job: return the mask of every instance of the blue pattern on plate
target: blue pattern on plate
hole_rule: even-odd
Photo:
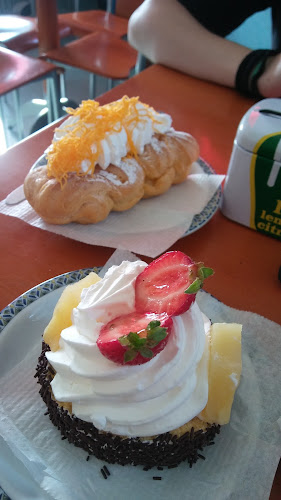
[[[26,292],[11,303],[0,312],[0,333],[4,330],[5,326],[20,312],[26,307],[33,302],[47,294],[59,288],[69,284],[77,282],[86,276],[92,271],[96,272],[98,274],[101,269],[102,268],[94,267],[66,273],[63,274],[46,281],[38,285]],[[11,500],[9,496],[4,491],[0,485],[0,500]]]
[[[83,269],[82,270],[65,273],[44,282],[36,286],[23,294],[12,302],[5,308],[0,312],[0,333],[13,317],[26,307],[31,303],[47,294],[52,291],[63,286],[73,283],[82,279],[92,271],[98,273],[101,268],[95,268]]]
[[[215,193],[209,202],[206,206],[199,214],[195,215],[189,228],[184,235],[185,236],[189,235],[198,230],[206,224],[213,216],[218,209],[220,205],[222,194],[222,187],[220,186]],[[197,162],[203,170],[205,174],[210,175],[216,175],[216,173],[212,167],[204,160],[200,157]]]

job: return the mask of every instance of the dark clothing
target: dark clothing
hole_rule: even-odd
[[[256,12],[264,10],[267,8],[277,6],[277,3],[281,0],[232,0],[228,1],[210,0],[178,0],[190,13],[195,18],[206,28],[210,31],[216,34],[224,37],[230,33],[244,22],[249,17]]]

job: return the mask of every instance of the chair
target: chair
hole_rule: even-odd
[[[71,28],[73,35],[80,37],[89,34],[97,29],[104,29],[109,31],[120,37],[125,36],[127,32],[128,19],[115,15],[109,12],[98,10],[91,10],[89,11],[80,11],[63,14],[59,14],[58,17],[59,22],[64,23]]]
[[[129,77],[137,61],[137,52],[124,40],[117,35],[105,29],[97,29],[91,34],[69,43],[62,47],[59,47],[59,42],[56,33],[56,24],[58,21],[58,17],[55,12],[56,6],[54,2],[49,2],[37,0],[37,10],[39,33],[39,48],[40,54],[49,60],[80,69],[89,72],[90,76],[89,83],[89,97],[94,99],[95,93],[95,76],[98,75],[108,79],[108,87],[111,88],[113,80],[123,80]],[[48,15],[52,6],[52,16]]]
[[[115,35],[104,30],[96,30],[96,32],[69,43],[62,47],[47,52],[47,58],[53,61],[89,72],[89,97],[94,99],[95,93],[95,79],[96,75],[102,76],[108,79],[108,88],[111,89],[113,80],[122,80],[127,79],[135,66],[137,61],[137,52],[124,41]]]
[[[5,48],[0,47],[0,72],[1,76],[0,83],[0,115],[5,133],[6,129],[5,122],[5,113],[3,107],[3,99],[9,92],[13,92],[15,109],[14,110],[19,139],[24,138],[24,126],[20,102],[19,89],[23,86],[33,81],[43,79],[48,82],[48,90],[47,94],[49,102],[49,122],[59,118],[60,114],[59,93],[58,79],[57,74],[60,68],[50,63],[34,58],[28,57]]]
[[[115,0],[113,1],[107,0],[107,11],[98,10],[82,11],[60,14],[58,16],[59,21],[66,24],[71,27],[73,35],[80,37],[89,34],[97,29],[104,29],[109,31],[120,37],[123,37],[127,35],[128,20],[133,11],[141,4],[143,0]]]
[[[0,15],[0,45],[1,45],[9,49],[23,54],[28,51],[33,49],[38,48],[39,43],[37,23],[37,19],[35,18],[13,15]],[[58,33],[60,40],[72,34],[71,29],[66,23],[59,21],[58,28]]]

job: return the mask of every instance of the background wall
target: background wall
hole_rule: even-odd
[[[256,13],[248,19],[238,28],[231,33],[227,38],[231,40],[245,45],[252,49],[264,49],[271,48],[271,10],[270,8],[260,12]]]

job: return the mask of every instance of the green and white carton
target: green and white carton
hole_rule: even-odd
[[[249,109],[240,122],[234,142],[224,188],[221,209],[222,213],[227,217],[242,224],[274,238],[281,240],[281,99],[263,99]]]

